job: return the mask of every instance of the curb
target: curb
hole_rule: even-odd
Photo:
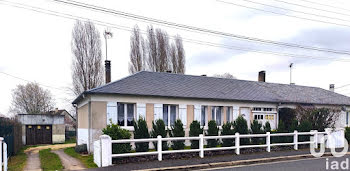
[[[286,161],[300,159],[316,158],[310,154],[305,154],[303,155],[297,155],[289,156],[275,157],[265,158],[246,160],[235,161],[223,162],[210,163],[193,165],[180,166],[168,167],[158,168],[146,169],[142,169],[140,170],[147,171],[155,171],[160,170],[164,171],[177,170],[183,170],[200,169],[204,169],[220,167],[231,166],[242,166],[254,164],[265,163],[280,161]],[[326,153],[321,157],[332,156],[332,154],[330,153]]]

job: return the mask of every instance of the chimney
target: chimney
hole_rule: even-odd
[[[206,77],[208,75],[205,74],[200,75]]]
[[[106,84],[110,82],[111,80],[111,61],[109,60],[105,60],[105,82]]]
[[[258,81],[261,82],[265,82],[265,80],[266,72],[264,71],[260,71],[258,75]]]
[[[165,71],[168,73],[172,73],[172,71],[170,70]]]
[[[333,92],[334,92],[335,86],[334,84],[330,84],[329,86],[329,90]]]
[[[55,108],[55,113],[58,113],[58,108]]]

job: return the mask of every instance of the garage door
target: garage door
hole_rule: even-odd
[[[26,143],[27,145],[46,144],[52,144],[52,126],[50,125],[27,125],[26,128]]]

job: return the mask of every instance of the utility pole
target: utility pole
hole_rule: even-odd
[[[290,84],[292,84],[292,71],[293,63],[290,63],[289,68],[290,66]]]

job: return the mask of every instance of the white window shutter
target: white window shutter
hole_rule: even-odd
[[[201,105],[194,105],[194,120],[197,120],[199,123],[201,120]]]
[[[154,120],[163,119],[163,104],[154,104]]]
[[[110,124],[110,120],[112,120],[112,123],[117,124],[117,102],[108,102],[107,105],[107,125]]]
[[[141,116],[143,119],[146,119],[146,104],[144,103],[138,103],[136,104],[137,108],[136,119],[139,120]]]
[[[179,106],[179,118],[182,122],[185,127],[187,124],[187,105],[181,104]]]

